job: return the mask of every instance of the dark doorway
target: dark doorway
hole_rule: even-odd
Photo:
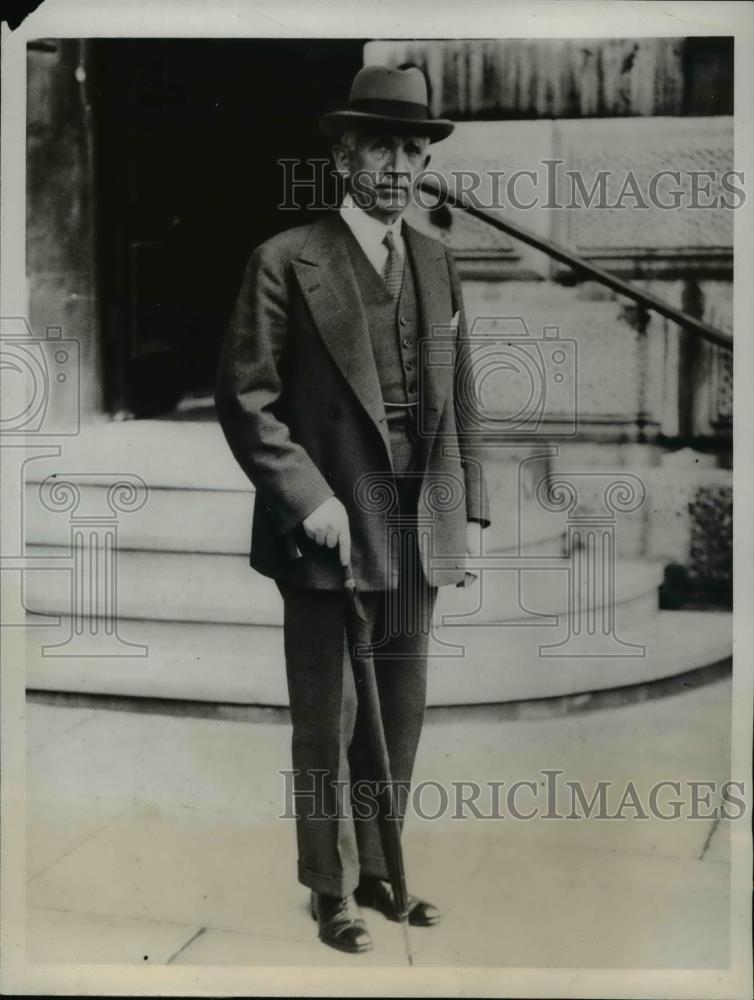
[[[279,159],[327,158],[330,144],[317,131],[318,116],[346,99],[351,80],[362,64],[364,40],[161,40],[112,39],[92,41],[95,83],[94,117],[99,231],[100,291],[107,376],[106,395],[109,412],[122,416],[212,416],[211,396],[219,348],[251,249],[272,234],[312,219],[314,210],[280,211],[283,171]]]

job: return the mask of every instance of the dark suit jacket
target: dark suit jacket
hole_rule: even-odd
[[[293,558],[288,537],[309,513],[334,493],[347,508],[352,538],[352,566],[357,584],[364,590],[392,589],[397,583],[397,568],[388,556],[389,518],[393,495],[390,449],[385,410],[364,311],[345,240],[351,237],[338,212],[332,212],[315,223],[283,232],[257,247],[251,255],[222,350],[216,386],[217,414],[233,454],[256,488],[250,562],[260,572],[284,582],[331,590],[343,587],[337,551],[314,543],[299,529],[294,535],[304,558]],[[422,560],[425,573],[434,585],[462,583],[467,518],[489,523],[487,495],[480,454],[472,433],[475,398],[460,382],[470,354],[460,284],[451,254],[439,243],[404,224],[404,239],[414,264],[422,327],[419,338],[429,338],[431,329],[444,326],[436,355],[428,364],[428,351],[420,347],[418,380],[421,412],[418,468],[422,476],[418,513],[432,521],[432,552]],[[456,330],[449,326],[456,310],[461,314]],[[437,556],[445,558],[443,567],[432,563]]]

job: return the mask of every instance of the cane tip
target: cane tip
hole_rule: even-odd
[[[413,959],[408,930],[408,920],[407,915],[404,915],[401,922],[403,933],[405,950],[408,964],[409,966],[413,967]]]

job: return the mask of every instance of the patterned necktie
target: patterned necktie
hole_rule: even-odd
[[[382,277],[392,298],[397,300],[401,289],[403,277],[403,260],[396,247],[394,234],[392,230],[388,228],[382,241],[389,251],[382,272]]]

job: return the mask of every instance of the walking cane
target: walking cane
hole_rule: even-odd
[[[371,633],[364,609],[349,563],[343,567],[347,603],[346,628],[356,688],[360,705],[364,710],[376,779],[384,792],[379,796],[377,817],[384,856],[389,874],[393,897],[403,931],[406,953],[409,965],[413,965],[408,928],[408,897],[401,841],[400,823],[394,809],[394,799],[390,763],[386,742],[371,646]]]

